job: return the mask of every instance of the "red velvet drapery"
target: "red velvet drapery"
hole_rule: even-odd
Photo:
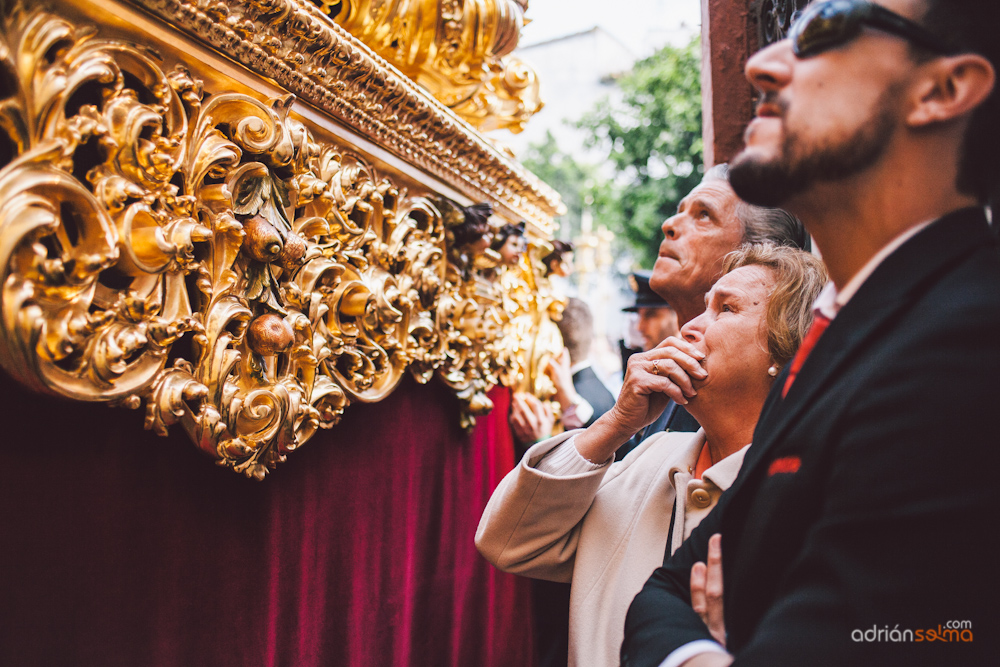
[[[318,434],[262,484],[250,481],[206,461],[179,431],[163,439],[141,429],[142,414],[30,395],[6,377],[0,377],[2,483],[0,496],[0,666],[213,667],[521,666],[532,664],[528,581],[495,572],[474,550],[473,533],[490,492],[513,462],[509,431],[505,423],[510,393],[500,388],[491,393],[497,408],[468,436],[457,427],[457,400],[441,385],[420,386],[408,381],[380,404],[352,406],[338,427]]]

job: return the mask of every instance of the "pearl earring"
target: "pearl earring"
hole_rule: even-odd
[[[779,368],[775,365],[773,365],[768,369],[768,373],[771,377],[775,377],[778,373]]]

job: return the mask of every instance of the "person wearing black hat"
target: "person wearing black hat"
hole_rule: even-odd
[[[635,293],[635,303],[622,311],[638,314],[637,329],[643,340],[643,351],[649,351],[667,337],[677,335],[679,328],[677,314],[664,298],[652,290],[649,283],[652,271],[637,271],[629,275],[629,285]]]
[[[643,339],[643,351],[651,350],[668,337],[677,335],[679,330],[677,314],[664,298],[652,290],[649,283],[652,271],[636,271],[629,275],[629,283],[635,293],[635,303],[629,307],[623,308],[623,312],[635,312],[638,316],[637,329]],[[671,400],[661,415],[652,423],[640,431],[616,451],[616,460],[620,460],[647,437],[655,433],[669,430],[685,432],[696,432],[700,425],[684,408]],[[626,365],[628,357],[623,353],[623,369]]]

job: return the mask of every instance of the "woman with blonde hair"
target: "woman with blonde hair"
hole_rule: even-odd
[[[728,255],[723,273],[706,297],[707,310],[652,350],[631,356],[622,390],[615,407],[586,429],[564,433],[534,445],[498,486],[484,512],[476,537],[477,548],[489,561],[504,571],[571,584],[569,644],[569,666],[592,667],[618,665],[625,616],[632,599],[655,568],[682,543],[736,478],[765,399],[780,369],[792,359],[811,322],[811,305],[827,278],[820,260],[801,250],[768,244],[749,244]],[[703,427],[696,433],[660,433],[650,436],[620,462],[614,462],[614,450],[660,414],[670,398],[685,406]]]

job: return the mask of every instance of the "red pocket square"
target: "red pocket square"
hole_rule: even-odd
[[[772,476],[781,473],[796,473],[799,469],[801,465],[801,459],[797,456],[791,456],[789,457],[784,457],[773,460],[770,465],[768,471],[768,476]]]

